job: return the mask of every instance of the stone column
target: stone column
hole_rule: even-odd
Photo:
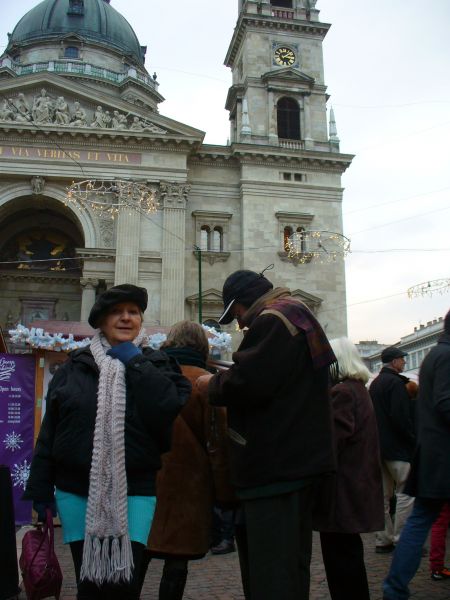
[[[302,136],[305,142],[305,149],[314,149],[314,142],[312,138],[312,128],[311,117],[310,100],[310,96],[305,94],[303,97],[303,105],[304,109],[303,111],[304,135]]]
[[[162,270],[161,293],[161,309],[160,320],[162,325],[170,325],[184,318],[185,288],[185,219],[187,200],[190,186],[184,184],[161,182],[160,187],[161,202],[164,212],[164,225],[162,245]]]
[[[80,321],[87,322],[91,309],[95,302],[96,294],[96,289],[99,283],[98,279],[88,278],[80,278],[80,284],[82,287],[82,293],[81,310]]]
[[[273,91],[268,91],[268,104],[267,108],[268,122],[268,136],[270,145],[278,146],[279,142],[278,140],[277,123],[277,106],[275,100],[275,96]]]
[[[120,212],[117,220],[116,251],[115,278],[114,285],[128,283],[138,285],[139,246],[140,248],[140,215],[137,211],[133,210],[129,212],[125,210]]]

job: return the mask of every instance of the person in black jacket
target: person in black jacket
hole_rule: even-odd
[[[410,398],[406,385],[410,380],[401,374],[406,364],[405,358],[408,354],[393,345],[384,349],[381,354],[381,359],[384,365],[379,374],[371,384],[369,390],[373,403],[377,420],[380,443],[382,466],[384,500],[385,526],[384,530],[376,533],[376,552],[381,553],[392,552],[398,539],[405,521],[412,509],[413,499],[403,492],[408,475],[415,442],[414,417],[414,401]],[[390,513],[391,501],[396,494],[396,508],[394,522]]]
[[[190,384],[182,375],[176,363],[165,354],[146,347],[146,337],[142,324],[147,302],[147,290],[125,283],[111,288],[99,297],[91,310],[89,322],[97,331],[89,347],[71,353],[67,362],[58,370],[49,386],[46,411],[36,446],[24,499],[32,499],[40,519],[56,497],[57,508],[62,523],[64,542],[70,544],[78,587],[78,600],[108,599],[135,600],[139,598],[139,566],[154,514],[156,472],[161,466],[160,454],[169,449],[172,423],[188,398],[191,388]]]
[[[422,363],[419,375],[419,394],[417,404],[417,442],[412,462],[411,472],[404,491],[415,497],[414,508],[404,527],[395,551],[389,573],[383,584],[384,600],[407,600],[410,596],[408,586],[419,566],[422,555],[422,549],[431,527],[445,503],[450,501],[450,310],[444,319],[444,332],[440,337],[437,344],[428,354]]]
[[[336,469],[332,438],[332,421],[328,371],[335,358],[328,341],[320,325],[306,306],[293,298],[287,288],[276,288],[261,274],[242,269],[230,275],[224,283],[223,292],[224,311],[220,322],[229,323],[236,317],[240,328],[248,327],[238,350],[233,355],[234,364],[227,370],[211,376],[205,375],[197,379],[197,385],[208,397],[212,406],[227,406],[231,474],[237,497],[242,501],[242,517],[235,529],[245,596],[254,600],[296,600],[309,597],[309,584],[312,532],[312,509],[317,478]]]

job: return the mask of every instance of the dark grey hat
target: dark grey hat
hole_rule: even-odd
[[[397,358],[401,358],[408,355],[409,354],[405,352],[398,348],[394,346],[390,346],[386,348],[381,352],[381,357],[382,363],[388,363]]]
[[[234,317],[230,310],[234,303],[238,302],[249,308],[260,296],[273,289],[273,285],[262,273],[258,273],[248,270],[238,270],[231,274],[224,283],[222,295],[224,307],[224,311],[219,319],[219,323],[226,324],[231,323]]]
[[[88,320],[89,324],[94,328],[98,327],[99,318],[105,314],[110,308],[116,304],[124,302],[134,302],[143,312],[147,309],[148,298],[147,289],[130,284],[123,284],[112,287],[98,297],[91,310]]]

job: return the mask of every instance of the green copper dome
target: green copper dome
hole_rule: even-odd
[[[31,10],[19,21],[9,39],[7,51],[14,45],[28,44],[39,41],[57,39],[73,32],[84,39],[87,43],[92,42],[103,45],[132,57],[138,64],[143,65],[145,49],[141,48],[139,41],[128,21],[110,5],[108,0],[44,0]]]

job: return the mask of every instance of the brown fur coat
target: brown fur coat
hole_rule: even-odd
[[[226,409],[209,407],[208,401],[200,396],[193,385],[192,395],[174,422],[171,451],[162,457],[163,466],[157,477],[157,506],[148,543],[148,547],[155,556],[179,556],[191,558],[202,558],[210,547],[213,502],[218,501],[224,503],[232,502],[234,498],[230,484],[226,446]],[[182,374],[193,384],[200,375],[208,374],[206,370],[198,367],[181,365]]]

